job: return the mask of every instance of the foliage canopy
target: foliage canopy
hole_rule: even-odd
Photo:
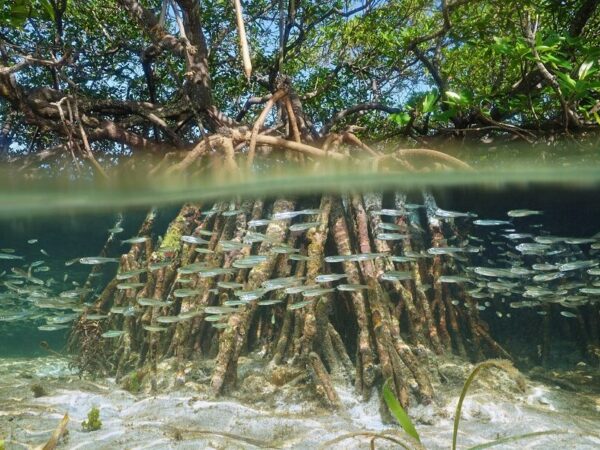
[[[320,142],[329,133],[353,126],[358,135],[379,140],[404,138],[414,144],[431,146],[433,137],[457,135],[477,140],[500,134],[532,142],[549,134],[596,129],[600,123],[600,15],[597,0],[375,0],[349,1],[251,0],[243,3],[243,18],[252,58],[252,75],[247,80],[242,69],[234,1],[162,0],[5,0],[0,7],[0,121],[0,152],[35,156],[44,151],[51,156],[80,152],[85,157],[94,152],[102,161],[128,150],[159,153],[190,148],[206,134],[253,123],[263,105],[286,79],[304,141]],[[281,135],[293,133],[283,126],[284,107],[265,122]]]

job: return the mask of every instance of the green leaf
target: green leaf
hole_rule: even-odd
[[[544,63],[553,63],[559,65],[561,64],[562,60],[554,55],[549,53],[550,54],[540,55],[540,60]],[[535,61],[535,59],[532,54],[530,59],[531,61]]]
[[[406,112],[402,112],[400,113],[396,113],[389,116],[390,120],[391,120],[401,126],[404,126],[410,122],[411,118],[410,114]]]
[[[11,6],[10,10],[8,14],[8,20],[10,24],[13,28],[18,28],[22,27],[29,16],[32,6],[30,0],[15,0]]]
[[[576,89],[577,82],[568,74],[563,73],[561,72],[557,72],[556,74],[558,78],[563,81],[563,86],[568,88],[572,90]]]
[[[467,93],[463,92],[458,93],[453,91],[446,91],[446,98],[445,102],[449,105],[455,107],[459,109],[468,106],[470,102],[469,96]]]
[[[432,118],[434,121],[439,122],[447,122],[456,112],[453,107],[450,109],[445,111],[441,111],[439,110],[433,113]]]
[[[531,50],[529,46],[527,45],[522,41],[518,41],[515,45],[514,49],[518,55],[522,58],[526,56],[527,55],[531,54]]]
[[[511,52],[512,48],[512,47],[509,40],[505,38],[500,38],[496,36],[492,38],[494,39],[494,41],[493,48],[496,52],[505,54],[509,54]]]
[[[548,53],[544,55],[540,55],[540,59],[545,63],[551,63],[568,71],[572,71],[572,65],[566,60],[556,55]],[[532,58],[530,59],[533,61],[536,59]]]
[[[446,96],[450,99],[454,100],[458,102],[462,99],[461,95],[453,91],[446,91]]]
[[[437,94],[433,92],[431,93],[426,94],[426,95],[423,100],[421,110],[422,108],[422,113],[426,114],[432,111],[435,104],[437,98]]]
[[[420,437],[410,418],[399,402],[389,386],[389,378],[383,385],[382,393],[384,400],[389,409],[406,433],[415,439],[420,443]]]
[[[598,124],[599,126],[600,124],[600,114],[599,116],[598,112],[594,112],[593,114],[595,119]]]
[[[54,10],[49,0],[39,0],[41,6],[46,13],[49,18],[53,20],[54,20]]]
[[[594,63],[593,61],[587,61],[589,62],[584,62],[580,67],[578,71],[578,77],[580,80],[584,80],[590,72],[590,70],[592,67]]]

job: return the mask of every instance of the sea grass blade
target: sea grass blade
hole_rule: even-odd
[[[506,371],[510,373],[519,373],[512,365],[510,361],[504,360],[493,359],[491,360],[485,361],[477,365],[473,370],[465,382],[461,392],[455,413],[453,429],[452,450],[456,450],[457,439],[459,423],[463,404],[465,398],[468,390],[471,384],[482,368],[495,367]]]
[[[388,384],[390,380],[387,380],[384,384],[382,392],[383,397],[389,409],[407,434],[414,438],[420,443],[420,437],[410,418],[397,399]]]
[[[502,438],[492,441],[481,444],[471,447],[466,450],[480,450],[507,443],[530,438],[549,435],[569,434],[569,431],[563,430],[547,430],[545,431],[534,432],[511,436]]]

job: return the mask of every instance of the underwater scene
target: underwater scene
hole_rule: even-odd
[[[501,183],[406,187],[358,191],[343,182],[338,190],[280,196],[242,197],[93,211],[73,207],[31,214],[2,202],[0,257],[0,432],[6,448],[29,448],[50,438],[66,413],[71,421],[60,448],[450,448],[454,441],[458,448],[596,448],[600,443],[600,338],[598,332],[600,289],[600,209],[598,184],[586,183]]]
[[[600,449],[600,0],[0,0],[0,450],[300,449],[351,450]]]

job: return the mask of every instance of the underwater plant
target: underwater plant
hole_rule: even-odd
[[[100,419],[100,410],[96,407],[92,407],[88,413],[87,420],[82,421],[82,427],[85,431],[89,431],[89,432],[98,430],[102,427],[102,423]]]
[[[472,383],[482,369],[494,367],[505,371],[514,377],[515,381],[520,388],[524,390],[525,386],[523,378],[517,369],[513,366],[510,360],[492,359],[477,364],[466,379],[460,394],[456,408],[453,426],[452,446],[452,450],[456,450],[457,444],[458,430],[462,408],[466,395]],[[421,444],[419,435],[410,418],[406,412],[402,407],[394,394],[389,387],[388,380],[384,383],[382,390],[382,395],[389,409],[402,427],[405,432],[419,444]],[[472,447],[468,450],[478,450],[520,440],[529,438],[549,435],[570,434],[581,434],[571,432],[567,430],[546,430],[535,432],[500,438]],[[384,434],[370,433],[359,433],[357,434],[348,434],[336,439],[335,442],[344,439],[358,435],[365,436],[372,436],[372,444],[375,438],[390,438]],[[402,447],[407,448],[404,443],[400,443]],[[374,448],[373,443],[371,448]]]
[[[476,365],[466,380],[461,391],[455,412],[453,428],[452,450],[456,450],[457,439],[458,435],[458,430],[462,408],[462,406],[468,390],[477,375],[482,369],[494,367],[505,371],[516,378],[515,380],[521,389],[524,389],[524,381],[517,369],[513,366],[511,362],[507,360],[492,359],[487,361],[482,362]]]
[[[139,393],[142,387],[142,383],[145,373],[143,370],[137,370],[132,372],[129,376],[125,377],[122,383],[123,389],[129,392],[134,394]]]
[[[389,379],[383,384],[382,393],[383,397],[389,409],[407,434],[408,434],[419,442],[420,442],[420,437],[415,427],[410,418],[390,388],[389,385],[390,380]]]
[[[33,383],[30,388],[33,393],[34,397],[37,398],[48,395],[48,394],[43,385],[39,383]]]

